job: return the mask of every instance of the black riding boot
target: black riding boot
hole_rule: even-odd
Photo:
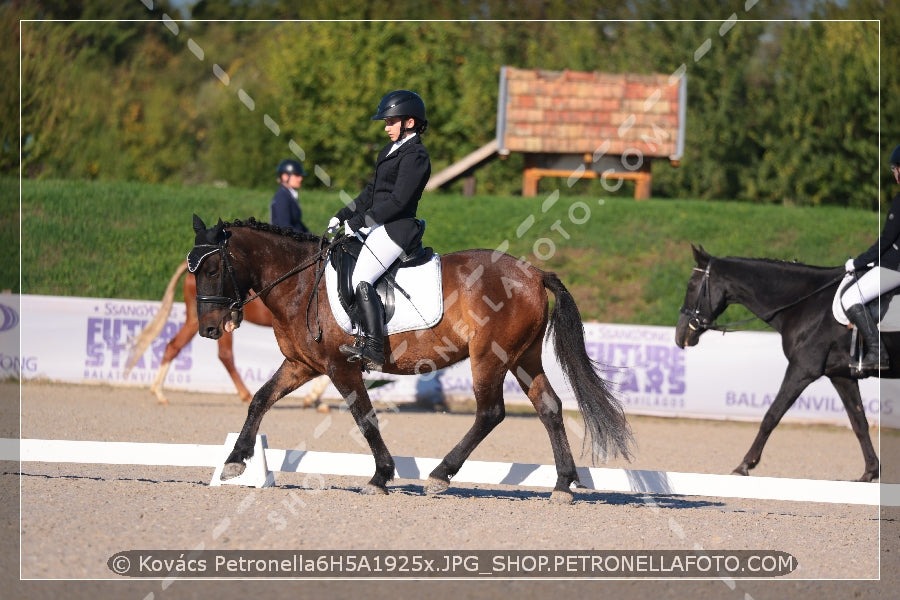
[[[347,356],[349,362],[364,360],[368,369],[379,370],[383,367],[384,361],[383,325],[384,321],[384,309],[376,290],[367,282],[360,282],[357,286],[355,293],[355,301],[356,315],[361,332],[356,341],[353,345],[340,345],[340,351]]]
[[[859,364],[852,363],[851,367],[860,371],[864,374],[876,374],[880,370],[886,370],[890,368],[889,357],[873,319],[862,304],[855,304],[845,310],[847,317],[857,328],[864,341],[865,352]]]

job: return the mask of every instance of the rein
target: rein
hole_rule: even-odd
[[[793,307],[814,296],[842,280],[843,274],[834,279],[830,280],[815,290],[787,304],[774,309],[764,316],[755,316],[740,320],[727,323],[719,326],[715,321],[700,315],[701,298],[706,291],[707,303],[709,305],[709,299],[710,261],[704,269],[694,268],[694,272],[703,272],[703,279],[697,293],[697,300],[693,310],[689,309],[684,305],[680,308],[680,312],[689,317],[689,327],[693,330],[709,330],[720,331],[724,334],[730,331],[740,331],[734,327],[757,320],[760,320],[767,323],[781,312]]]

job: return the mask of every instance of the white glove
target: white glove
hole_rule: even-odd
[[[343,225],[344,229],[346,235],[351,236],[355,235],[355,234],[349,223],[349,219],[348,221],[344,221]]]
[[[329,233],[336,233],[340,227],[341,224],[339,219],[336,217],[332,217],[329,222],[326,231]]]
[[[847,273],[852,273],[855,271],[854,260],[855,259],[851,258],[845,263],[845,269]]]

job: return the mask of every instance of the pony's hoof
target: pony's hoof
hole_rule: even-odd
[[[431,496],[446,492],[449,488],[449,482],[432,477],[430,477],[427,481],[424,489],[426,494]]]
[[[368,495],[388,495],[389,493],[386,487],[380,487],[370,483],[365,485],[361,490],[363,494]]]
[[[242,462],[240,463],[228,463],[224,466],[222,471],[220,475],[220,480],[226,480],[231,479],[240,475],[244,472],[246,465]]]
[[[733,475],[748,476],[749,476],[749,471],[745,465],[741,465],[733,470],[731,474]]]
[[[550,497],[550,502],[553,504],[559,504],[566,505],[574,503],[574,495],[571,491],[565,490],[553,490]]]

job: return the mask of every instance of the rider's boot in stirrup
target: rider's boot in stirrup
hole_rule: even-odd
[[[869,375],[877,375],[879,370],[886,370],[890,368],[890,362],[888,353],[882,341],[874,320],[862,304],[855,304],[845,310],[847,317],[857,328],[862,338],[866,349],[860,362],[851,365],[851,370],[860,371],[862,376]]]
[[[376,290],[367,282],[360,282],[357,286],[355,293],[356,312],[359,320],[360,334],[353,345],[340,345],[340,351],[348,357],[348,361],[353,362],[363,360],[367,369],[380,371],[384,363],[384,344],[383,337],[384,309]]]

